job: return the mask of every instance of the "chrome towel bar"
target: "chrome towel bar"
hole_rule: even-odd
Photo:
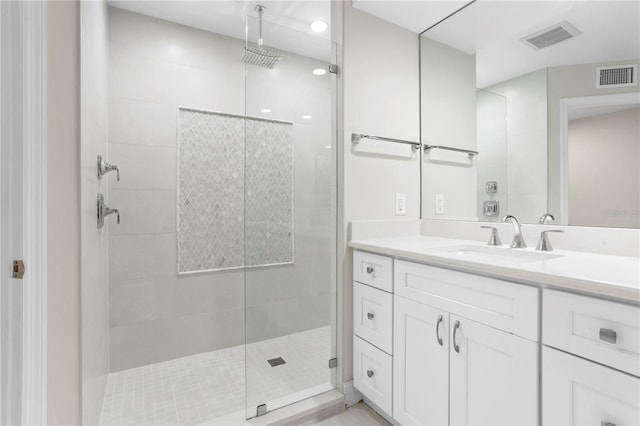
[[[469,158],[469,159],[473,159],[474,156],[479,155],[477,151],[468,150],[464,149],[450,147],[435,145],[424,145],[424,149],[425,153],[427,153],[432,149],[438,149],[464,153],[468,154]]]
[[[362,134],[358,134],[352,133],[351,140],[353,144],[359,144],[360,140],[365,138],[368,139],[384,141],[402,144],[411,145],[413,150],[419,149],[421,144],[418,142],[409,141],[391,138],[385,137],[368,135]]]

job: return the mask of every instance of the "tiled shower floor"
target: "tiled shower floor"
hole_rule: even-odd
[[[191,425],[215,421],[215,419],[238,412],[239,420],[243,419],[245,407],[245,373],[248,379],[247,398],[251,407],[277,400],[281,401],[288,395],[311,389],[331,389],[330,371],[328,365],[331,349],[329,326],[246,345],[247,366],[245,371],[245,346],[239,346],[186,357],[109,374],[101,418],[100,425]],[[281,356],[287,364],[271,367],[266,360]],[[267,404],[270,411],[273,404]]]

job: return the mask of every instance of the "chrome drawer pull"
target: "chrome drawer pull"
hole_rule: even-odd
[[[604,328],[600,328],[599,332],[599,336],[600,340],[605,341],[605,342],[615,344],[617,339],[617,335],[616,331],[609,329]]]
[[[374,272],[374,268],[370,266],[368,266],[366,267],[366,271],[368,274],[372,274]]]
[[[601,426],[615,426],[617,425],[611,422],[601,421]]]
[[[374,371],[370,370],[367,370],[367,376],[370,378],[374,376]]]
[[[368,314],[367,312],[367,317],[369,320],[373,320],[375,316],[374,313],[369,312]]]
[[[440,337],[439,332],[440,325],[443,321],[443,315],[439,315],[437,320],[436,329],[436,333],[437,341],[440,346],[443,346],[443,339]]]
[[[460,326],[460,322],[456,320],[454,327],[453,336],[453,340],[454,350],[458,353],[460,353],[460,348],[456,341],[457,330],[458,330]]]

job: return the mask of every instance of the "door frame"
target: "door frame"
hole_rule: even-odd
[[[3,2],[0,35],[7,57],[0,59],[0,73],[5,84],[3,98],[9,95],[7,105],[12,113],[2,115],[2,127],[9,126],[16,130],[7,132],[7,140],[1,141],[8,155],[0,159],[3,167],[9,166],[7,190],[2,193],[2,216],[8,217],[4,231],[16,237],[8,241],[7,253],[10,258],[22,259],[27,267],[21,283],[11,277],[8,283],[20,285],[22,291],[21,304],[21,329],[19,343],[11,340],[2,342],[3,350],[10,354],[19,355],[15,361],[21,371],[19,392],[10,393],[20,404],[20,424],[46,424],[46,335],[47,268],[46,263],[47,235],[46,90],[46,2],[35,1],[31,2]],[[21,212],[21,221],[12,222],[11,215]],[[3,273],[8,273],[12,265],[4,264]],[[16,203],[10,210],[9,203],[16,199]]]
[[[629,92],[614,94],[608,94],[568,98],[561,98],[559,103],[560,115],[559,128],[560,126],[560,212],[561,224],[565,225],[569,224],[569,198],[568,144],[569,122],[569,112],[572,107],[595,107],[617,105],[623,105],[640,104],[640,91]]]

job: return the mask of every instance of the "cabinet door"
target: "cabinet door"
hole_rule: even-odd
[[[543,424],[582,425],[640,425],[640,382],[638,378],[551,348],[543,347],[542,406]]]
[[[449,365],[448,313],[401,297],[394,297],[394,346],[393,369],[393,417],[402,425],[448,425],[448,383]]]
[[[538,350],[536,343],[525,339],[455,315],[450,315],[451,342],[450,347],[450,425],[535,425],[538,420]]]

